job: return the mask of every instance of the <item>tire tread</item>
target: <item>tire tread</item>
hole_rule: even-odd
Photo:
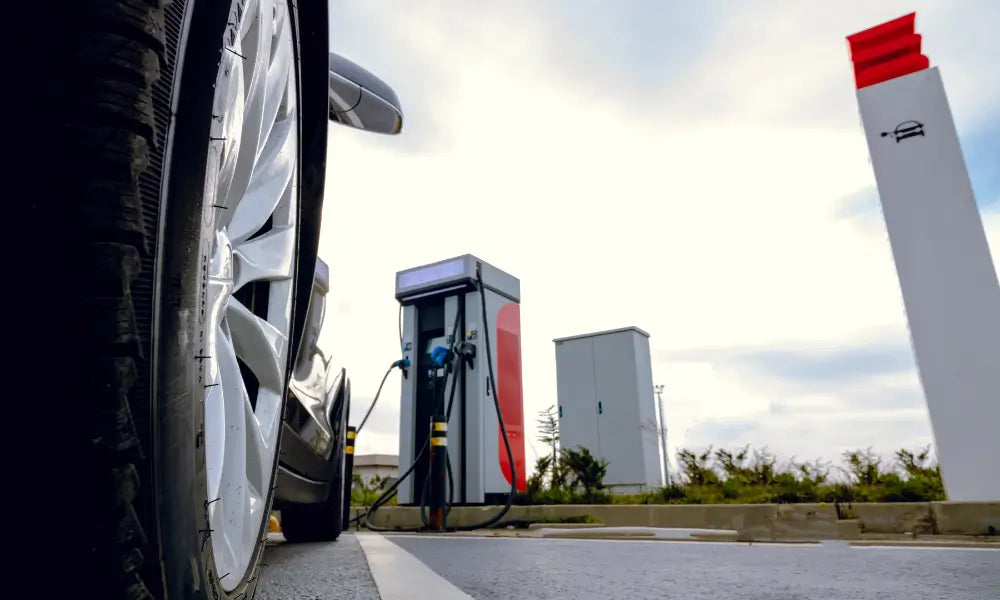
[[[147,457],[127,396],[138,380],[141,363],[146,361],[132,292],[149,252],[148,220],[144,219],[139,181],[150,164],[150,151],[163,143],[154,118],[153,89],[160,77],[166,49],[164,2],[139,0],[92,0],[73,29],[73,41],[77,51],[67,72],[65,88],[72,91],[74,108],[63,129],[74,156],[80,157],[75,169],[79,177],[71,184],[76,198],[70,205],[82,275],[75,276],[77,310],[83,321],[80,333],[85,376],[80,395],[90,403],[83,429],[87,439],[85,465],[89,479],[100,483],[87,501],[95,518],[88,533],[93,541],[86,562],[92,568],[88,595],[145,600],[158,597],[146,571],[156,566],[146,562],[153,550],[135,505],[143,485],[139,466]]]

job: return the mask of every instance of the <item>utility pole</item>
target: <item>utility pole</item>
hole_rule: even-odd
[[[670,484],[669,471],[669,459],[667,441],[667,429],[662,393],[664,389],[664,385],[655,385],[654,389],[658,399],[660,434],[660,441],[663,458],[663,468],[662,473],[665,486]]]

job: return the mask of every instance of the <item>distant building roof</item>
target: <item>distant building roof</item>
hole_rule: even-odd
[[[590,333],[576,335],[554,339],[553,341],[557,343],[584,338],[606,335],[630,331],[634,331],[646,337],[650,337],[649,333],[635,326],[630,326],[621,328],[614,329]]]
[[[353,467],[389,467],[398,468],[398,464],[399,460],[397,455],[383,454],[366,454],[362,455],[356,455],[354,459]]]

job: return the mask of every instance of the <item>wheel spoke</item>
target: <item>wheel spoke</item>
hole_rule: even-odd
[[[257,491],[267,487],[266,475],[270,470],[270,455],[269,448],[248,397],[246,397],[244,409],[247,456],[246,467],[246,475],[250,487]]]
[[[221,69],[223,73],[228,73],[217,85],[222,91],[213,108],[213,119],[221,120],[220,135],[214,137],[223,144],[222,153],[222,164],[219,170],[215,204],[229,208],[227,197],[236,174],[242,136],[242,125],[244,110],[244,96],[243,65],[241,59],[229,52],[223,52]]]
[[[283,396],[281,392],[272,391],[265,388],[258,391],[255,414],[262,439],[266,442],[276,439],[277,428],[280,424],[281,411],[282,405],[281,400]],[[269,450],[274,451],[273,444],[267,447]],[[262,486],[261,490],[266,491]],[[266,465],[269,469],[271,465]]]
[[[252,157],[256,160],[258,146],[263,140],[261,133],[263,121],[265,117],[263,109],[269,78],[270,64],[268,60],[254,60],[253,70],[250,76],[247,92],[247,115],[244,121],[243,132],[247,150],[253,150]],[[254,40],[248,40],[244,47],[257,58],[263,57],[269,58],[271,54],[272,34],[273,23],[271,16],[274,11],[272,0],[260,0]]]
[[[230,239],[235,245],[239,245],[262,228],[272,214],[291,180],[295,170],[297,141],[294,129],[296,124],[293,118],[276,123],[264,148],[259,162],[261,166],[255,171],[244,196],[232,212],[232,219],[228,226]]]
[[[246,500],[246,482],[247,446],[244,433],[246,408],[248,401],[246,387],[240,372],[235,345],[229,336],[223,335],[218,338],[217,346],[225,415],[225,450],[223,461],[220,491],[226,524],[226,536],[230,544],[235,540],[241,539],[244,525],[243,510]]]
[[[243,8],[241,9],[244,16],[240,25],[240,39],[243,40],[254,30],[253,26],[257,23],[255,17],[259,15],[257,8],[258,3],[257,0],[249,0]]]
[[[292,279],[273,281],[269,285],[270,289],[269,300],[269,315],[268,322],[270,323],[280,331],[290,331],[291,327],[291,323],[290,319],[291,313]]]
[[[289,87],[295,81],[288,78],[291,67],[291,42],[287,16],[287,9],[282,5],[275,5],[275,42],[272,48],[274,55],[270,66],[264,93],[263,124],[258,145],[258,154],[262,153],[264,146],[264,141],[268,138],[277,118],[282,99],[286,97],[286,93]],[[294,94],[287,97],[289,101],[294,101]],[[289,114],[287,107],[285,114]]]
[[[265,505],[265,494],[258,490],[251,484],[247,490],[245,511],[248,516],[247,522],[253,524],[260,524],[263,520],[263,513]],[[259,529],[251,528],[246,528],[244,534],[244,545],[251,548],[255,546],[257,542],[256,535]]]
[[[294,259],[296,230],[292,225],[274,228],[265,234],[241,245],[234,251],[236,278],[233,291],[241,289],[249,281],[271,281],[291,278]]]
[[[287,337],[271,324],[255,315],[237,300],[231,299],[228,307],[227,318],[232,334],[235,351],[258,379],[260,387],[279,392],[283,388],[284,369],[287,346]]]
[[[253,21],[251,34],[243,41],[242,48],[249,67],[244,74],[246,89],[245,102],[242,126],[240,151],[235,169],[235,175],[226,197],[226,206],[233,206],[236,200],[242,198],[251,180],[256,164],[261,134],[265,94],[268,76],[272,37],[273,7],[271,0],[259,0],[255,11],[245,17],[245,21]]]
[[[221,324],[224,310],[230,295],[233,291],[233,274],[234,262],[230,246],[223,232],[217,232],[214,251],[209,267],[207,287],[206,310],[210,323]]]

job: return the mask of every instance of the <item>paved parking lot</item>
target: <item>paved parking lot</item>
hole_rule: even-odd
[[[688,600],[912,600],[981,600],[1000,598],[1000,550],[979,549],[853,547],[837,542],[811,545],[490,538],[361,534],[346,534],[334,544],[277,545],[267,550],[265,575],[258,597],[277,599],[397,599],[433,597],[437,600],[537,598],[542,600],[674,598]]]

